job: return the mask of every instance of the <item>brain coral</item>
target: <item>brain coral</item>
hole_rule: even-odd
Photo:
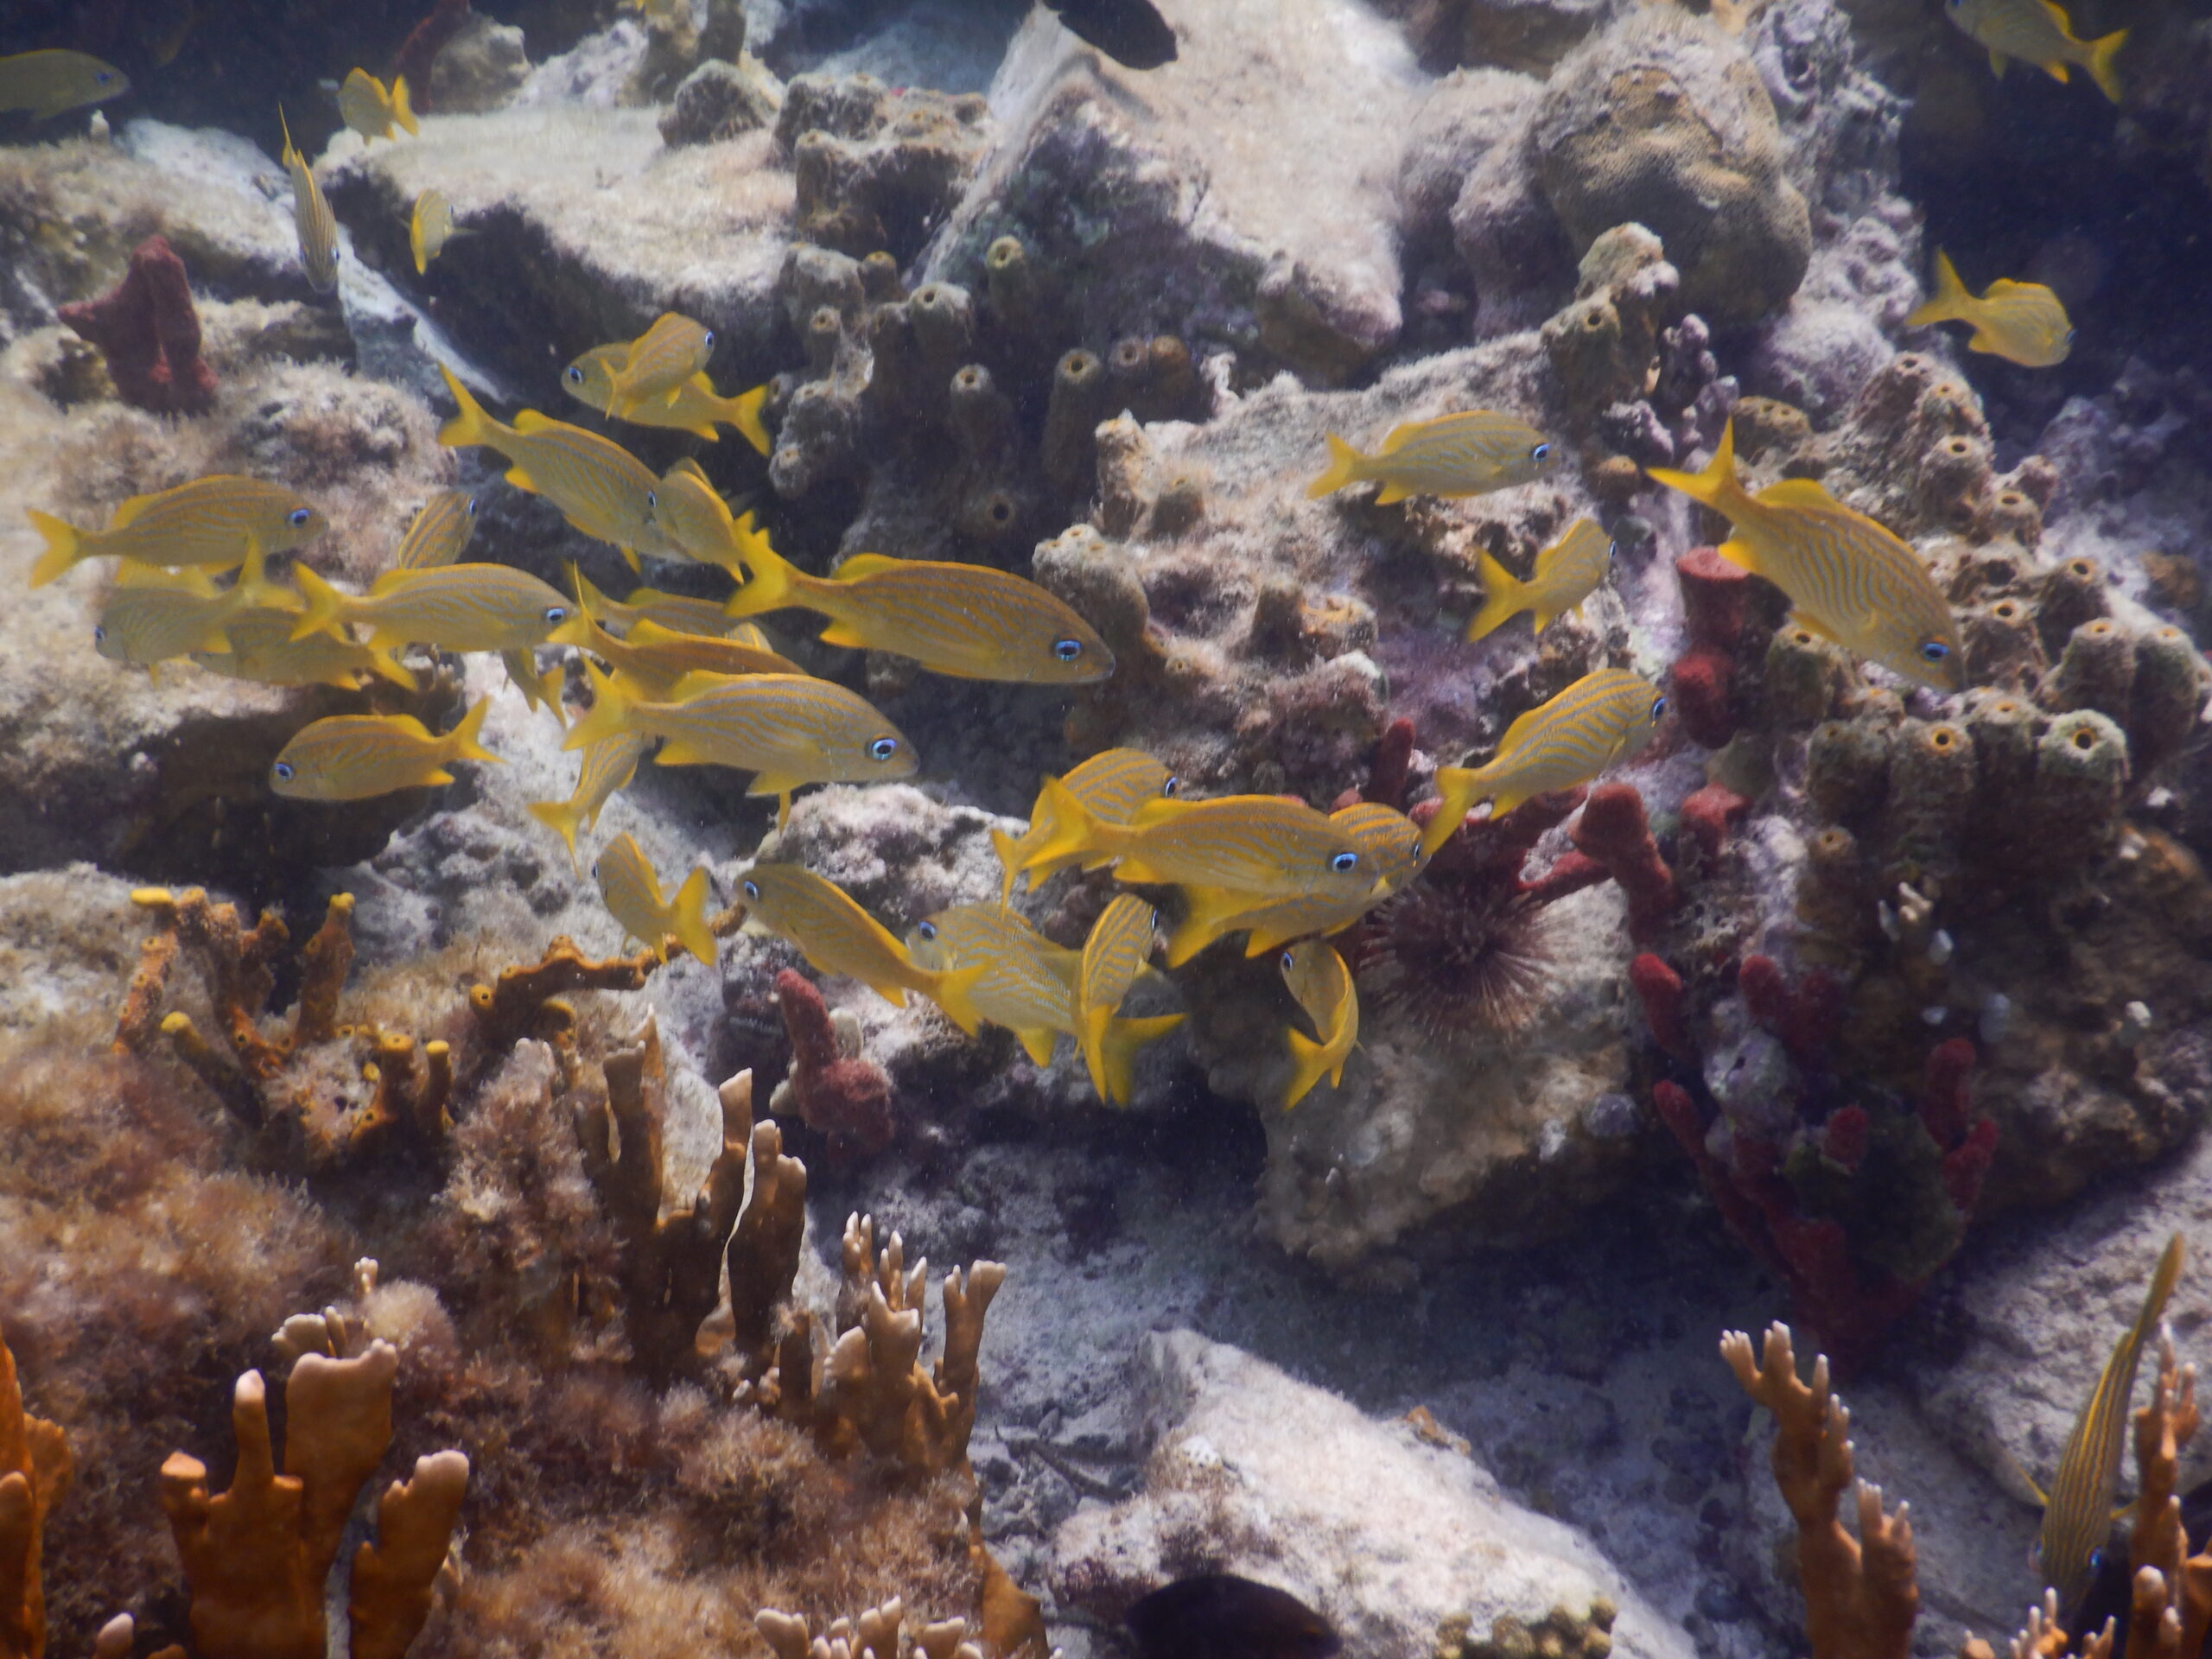
[[[1745,322],[1783,307],[1802,280],[1811,253],[1808,203],[1784,175],[1785,154],[1771,102],[1751,62],[1736,42],[1710,22],[1669,7],[1636,8],[1561,62],[1539,105],[1532,141],[1539,186],[1580,252],[1608,228],[1632,220],[1656,232],[1682,276],[1682,303],[1717,323]]]

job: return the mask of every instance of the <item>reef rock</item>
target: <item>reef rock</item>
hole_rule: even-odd
[[[1408,1422],[1376,1422],[1348,1402],[1236,1350],[1180,1329],[1144,1337],[1135,1357],[1133,1382],[1149,1457],[1145,1490],[1120,1505],[1084,1509],[1058,1529],[1053,1575],[1061,1599],[1110,1621],[1158,1584],[1188,1573],[1225,1570],[1288,1589],[1319,1611],[1343,1636],[1348,1650],[1383,1659],[1421,1659],[1489,1637],[1512,1652],[1510,1632],[1558,1622],[1565,1651],[1611,1651],[1630,1659],[1690,1655],[1688,1637],[1650,1607],[1580,1531],[1515,1504],[1463,1450],[1423,1440]],[[1610,1643],[1591,1648],[1573,1644],[1609,1629]]]

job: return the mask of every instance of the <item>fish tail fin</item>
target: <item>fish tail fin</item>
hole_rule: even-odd
[[[1327,468],[1307,486],[1307,499],[1319,499],[1358,480],[1365,457],[1350,443],[1334,433],[1325,435],[1330,460]]]
[[[2123,29],[2097,39],[2090,43],[2086,69],[2101,91],[2115,105],[2121,101],[2122,92],[2116,68],[2116,57],[2127,37],[2128,30]]]
[[[1480,798],[1486,781],[1484,770],[1444,767],[1436,772],[1435,781],[1440,798],[1436,810],[1422,830],[1419,853],[1423,865],[1458,831],[1470,810]]]
[[[766,533],[741,520],[735,524],[738,558],[750,573],[750,579],[739,587],[725,605],[725,615],[734,619],[759,614],[785,607],[796,584],[794,569],[774,551]]]
[[[573,868],[577,863],[576,836],[582,822],[582,810],[572,801],[530,802],[525,808],[531,815],[560,836],[567,847]]]
[[[1106,1102],[1118,1107],[1127,1107],[1133,1095],[1135,1062],[1143,1048],[1179,1027],[1187,1016],[1179,1014],[1145,1018],[1122,1019],[1107,1016],[1103,1010],[1093,1010],[1100,1022],[1096,1038],[1086,1033],[1084,1048],[1093,1085]]]
[[[1916,327],[1959,318],[1970,297],[1946,252],[1938,249],[1934,260],[1934,293],[1906,317],[1905,327]]]
[[[1286,1112],[1296,1105],[1330,1070],[1332,1063],[1325,1046],[1309,1038],[1294,1028],[1287,1033],[1294,1071],[1282,1103]]]
[[[1096,852],[1101,825],[1082,800],[1058,779],[1048,777],[1044,779],[1033,813],[1033,833],[1041,827],[1045,832],[1023,861],[1033,873],[1049,866],[1077,861]]]
[[[341,641],[346,640],[345,626],[347,597],[311,569],[302,565],[294,571],[303,601],[302,611],[291,632],[291,640],[302,640],[319,632],[326,632]]]
[[[280,158],[280,165],[289,167],[295,159],[299,159],[298,154],[289,137],[288,122],[283,107],[280,101],[280,130],[283,140],[283,150]]]
[[[392,118],[410,135],[419,135],[419,123],[411,107],[410,96],[405,79],[404,75],[395,78],[391,92]]]
[[[1001,903],[1010,900],[1014,884],[1020,873],[1020,853],[1015,839],[1001,830],[995,828],[989,832],[994,849],[1002,866]]]
[[[1185,899],[1184,915],[1169,937],[1166,959],[1168,968],[1179,967],[1225,935],[1243,930],[1249,914],[1262,900],[1222,887],[1185,887],[1181,890]]]
[[[414,674],[397,662],[391,646],[371,648],[368,652],[368,666],[373,673],[411,692],[420,690]]]
[[[1516,579],[1488,550],[1478,550],[1478,570],[1484,590],[1482,605],[1470,622],[1465,637],[1471,642],[1483,639],[1520,612],[1529,607],[1529,584]]]
[[[440,368],[448,391],[459,408],[455,416],[441,428],[438,440],[442,446],[456,448],[493,445],[499,424],[492,419],[449,367],[441,364]]]
[[[1699,473],[1690,474],[1672,469],[1654,467],[1645,469],[1652,480],[1732,518],[1734,508],[1750,500],[1737,474],[1732,418],[1727,423],[1709,463]]]
[[[927,992],[948,1018],[967,1035],[974,1037],[981,1027],[982,1017],[973,1000],[974,988],[979,982],[988,964],[977,964],[964,968],[938,972]]]
[[[695,868],[680,887],[671,902],[668,919],[670,931],[677,938],[685,950],[707,966],[715,966],[718,958],[717,943],[707,923],[706,906],[709,893],[709,876],[704,866]]]
[[[266,556],[257,541],[250,541],[235,588],[238,604],[241,607],[290,611],[297,603],[297,594],[270,581],[266,574]]]
[[[460,722],[444,739],[446,760],[464,760],[497,763],[503,758],[483,747],[480,741],[481,732],[491,707],[491,697],[481,698],[466,712]]]
[[[589,744],[625,732],[632,699],[620,685],[587,658],[583,666],[594,694],[593,708],[572,726],[563,744],[564,750],[582,749]]]
[[[724,417],[730,421],[760,455],[767,456],[773,447],[760,415],[770,389],[765,383],[733,398],[724,400]]]
[[[32,524],[46,539],[46,548],[33,567],[29,579],[29,587],[37,588],[49,583],[86,556],[84,539],[79,529],[55,516],[31,508],[27,512]]]

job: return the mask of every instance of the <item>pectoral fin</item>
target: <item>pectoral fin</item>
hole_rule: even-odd
[[[854,648],[867,648],[867,641],[848,624],[838,622],[829,625],[817,637],[820,642],[835,645]]]
[[[1017,1031],[1014,1035],[1032,1062],[1040,1067],[1048,1066],[1052,1059],[1057,1040],[1057,1033],[1045,1027]]]

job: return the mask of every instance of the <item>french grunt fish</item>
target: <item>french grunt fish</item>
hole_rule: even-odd
[[[1156,912],[1148,900],[1127,893],[1116,895],[1094,923],[1084,947],[1074,986],[1073,1010],[1077,1038],[1094,1089],[1109,1105],[1126,1106],[1133,1096],[1135,1060],[1139,1049],[1183,1023],[1184,1014],[1159,1016],[1147,1020],[1119,1019],[1117,1010],[1143,969],[1154,946]]]
[[[590,652],[662,701],[686,675],[697,672],[727,675],[767,673],[800,676],[804,671],[798,664],[775,652],[723,637],[674,632],[646,619],[634,623],[626,637],[612,635],[582,607],[549,637],[547,644],[573,646]]]
[[[1996,355],[2027,367],[2048,367],[2066,360],[2075,333],[2057,294],[2044,284],[1996,279],[1979,298],[1968,293],[1947,254],[1939,250],[1936,257],[1936,292],[1906,317],[1905,327],[1915,327],[1949,321],[1967,322],[1974,330],[1967,341],[1968,350]]]
[[[760,416],[771,389],[766,384],[735,396],[724,397],[715,391],[710,378],[702,371],[677,385],[671,398],[615,410],[615,417],[637,424],[686,431],[711,442],[718,441],[720,425],[734,425],[760,454],[766,455],[773,446]],[[604,410],[613,396],[613,364],[627,356],[629,346],[620,343],[594,348],[575,359],[565,368],[561,380],[565,391],[595,410]]]
[[[686,458],[675,463],[660,479],[654,518],[671,550],[681,557],[722,569],[741,583],[744,578],[740,532],[730,509],[695,461]]]
[[[302,266],[310,288],[320,293],[332,292],[337,286],[339,252],[336,219],[308,163],[289,138],[288,124],[280,105],[280,121],[284,134],[282,163],[290,175],[294,194],[294,215]]]
[[[1279,960],[1284,981],[1313,1027],[1318,1042],[1293,1027],[1287,1036],[1294,1071],[1283,1103],[1286,1111],[1298,1103],[1325,1074],[1334,1086],[1341,1086],[1343,1068],[1357,1039],[1358,1003],[1351,974],[1336,948],[1322,939],[1307,939],[1283,951]]]
[[[700,962],[712,968],[719,957],[715,940],[707,924],[705,907],[709,893],[709,872],[702,866],[694,868],[670,899],[663,899],[657,874],[632,836],[626,832],[602,848],[591,869],[609,913],[664,963],[667,960],[666,941],[672,938]]]
[[[580,605],[609,630],[626,634],[640,620],[652,620],[671,632],[691,635],[718,635],[764,650],[771,648],[764,632],[753,624],[730,621],[724,612],[722,601],[669,593],[652,588],[637,588],[624,601],[613,600],[583,576],[579,566],[568,566],[570,584]]]
[[[1328,817],[1300,802],[1273,796],[1232,796],[1199,802],[1158,798],[1140,806],[1125,825],[1097,818],[1058,779],[1046,779],[1040,794],[1087,869],[1113,864],[1117,879],[1124,882],[1225,888],[1257,898],[1322,895],[1349,900],[1366,897],[1379,885],[1371,863],[1357,838]]]
[[[1366,455],[1334,433],[1326,435],[1331,460],[1328,468],[1307,486],[1308,498],[1319,499],[1356,482],[1380,482],[1376,505],[1388,505],[1417,494],[1458,499],[1535,481],[1554,468],[1559,458],[1555,444],[1519,418],[1497,411],[1475,410],[1400,425],[1388,433],[1378,453]]]
[[[41,121],[65,111],[121,97],[130,91],[130,82],[121,70],[91,54],[67,49],[43,49],[0,57],[0,111],[23,111]]]
[[[404,789],[445,785],[454,780],[445,767],[457,759],[497,763],[501,758],[483,747],[478,740],[491,702],[486,697],[470,709],[453,731],[442,736],[431,734],[419,721],[409,715],[339,715],[315,721],[296,734],[270,767],[270,787],[276,794],[288,798],[330,801],[367,799]]]
[[[435,260],[449,240],[458,233],[451,203],[443,192],[430,187],[419,194],[411,210],[410,222],[410,247],[418,275],[426,274],[429,264]]]
[[[435,492],[409,525],[395,560],[395,568],[403,569],[435,568],[455,563],[473,537],[478,515],[478,497],[467,489],[451,488]]]
[[[715,344],[714,333],[696,321],[673,312],[662,314],[643,335],[631,342],[620,359],[607,359],[608,375],[607,399],[602,412],[611,416],[645,404],[672,404],[683,384],[703,371]]]
[[[244,563],[250,544],[271,556],[293,550],[320,536],[328,526],[322,512],[287,486],[245,477],[213,474],[159,493],[135,496],[123,502],[105,531],[83,530],[48,513],[29,509],[29,518],[44,537],[48,546],[31,570],[30,587],[44,586],[84,559],[111,556],[169,568],[199,566],[219,571]]]
[[[297,610],[298,596],[266,581],[264,555],[254,547],[232,586],[219,591],[206,571],[194,566],[174,575],[126,563],[118,572],[118,585],[109,595],[93,633],[98,653],[114,661],[145,667],[195,652],[227,654],[233,649],[228,631],[245,612]]]
[[[1421,866],[1421,830],[1403,813],[1378,804],[1356,803],[1331,814],[1332,821],[1348,832],[1368,856],[1378,880],[1373,891],[1351,898],[1326,893],[1255,899],[1251,895],[1218,887],[1185,887],[1185,913],[1170,937],[1166,960],[1170,968],[1180,966],[1218,938],[1241,931],[1248,934],[1244,955],[1251,958],[1297,938],[1340,932],[1403,887]]]
[[[2069,80],[2069,64],[2082,67],[2111,102],[2120,104],[2123,93],[2116,69],[2116,57],[2128,34],[2123,29],[2087,42],[2074,35],[2069,15],[2051,0],[1946,0],[1945,13],[1954,24],[1988,51],[1993,73],[2001,77],[2009,61],[2016,59],[2038,67],[2063,84]]]
[[[263,683],[289,685],[319,683],[354,690],[364,673],[381,677],[411,692],[419,689],[414,675],[395,660],[390,649],[373,649],[321,632],[296,642],[290,638],[299,608],[296,595],[288,595],[292,603],[282,609],[245,609],[232,616],[223,628],[230,648],[223,653],[194,652],[191,658],[202,668],[226,677]]]
[[[906,948],[838,886],[798,865],[756,862],[740,882],[740,901],[748,922],[792,944],[818,972],[855,978],[894,1005],[904,1007],[908,991],[930,998],[968,1035],[975,1035],[982,1021],[970,995],[981,968],[930,969],[915,963]]]
[[[374,580],[366,596],[348,595],[304,566],[296,572],[306,603],[293,633],[299,639],[319,630],[334,632],[356,621],[368,626],[372,645],[397,647],[420,643],[454,652],[502,652],[543,644],[570,615],[571,601],[526,572],[505,565],[482,563],[386,571]]]
[[[652,740],[637,734],[622,734],[594,741],[584,747],[578,782],[566,800],[528,803],[526,809],[531,816],[562,836],[574,866],[576,860],[576,836],[580,828],[594,827],[607,799],[628,785]]]
[[[1080,802],[1095,820],[1123,824],[1148,799],[1173,797],[1180,785],[1164,764],[1143,751],[1125,747],[1107,750],[1084,760],[1058,780],[1064,789]],[[1018,839],[994,828],[990,835],[1003,868],[1002,897],[1010,897],[1015,880],[1026,873],[1033,888],[1054,873],[1082,861],[1083,850],[1069,846],[1066,838],[1073,827],[1059,825],[1042,795],[1033,809],[1028,826]]]
[[[1524,582],[1514,577],[1487,550],[1478,550],[1478,566],[1484,588],[1484,601],[1465,631],[1468,641],[1479,640],[1524,611],[1531,614],[1535,633],[1541,634],[1558,616],[1573,612],[1604,582],[1614,550],[1612,537],[1594,520],[1586,518],[1577,520],[1559,540],[1538,555],[1531,578]]]
[[[906,945],[915,963],[934,969],[976,969],[969,995],[982,1021],[1011,1030],[1033,1065],[1050,1065],[1060,1034],[1075,1034],[1072,982],[1077,954],[1053,945],[1010,907],[967,904],[933,913],[915,926]]]
[[[342,123],[366,141],[378,137],[394,139],[396,127],[413,135],[420,130],[410,105],[405,77],[397,77],[389,90],[377,77],[357,67],[350,72],[340,86],[337,102]]]

